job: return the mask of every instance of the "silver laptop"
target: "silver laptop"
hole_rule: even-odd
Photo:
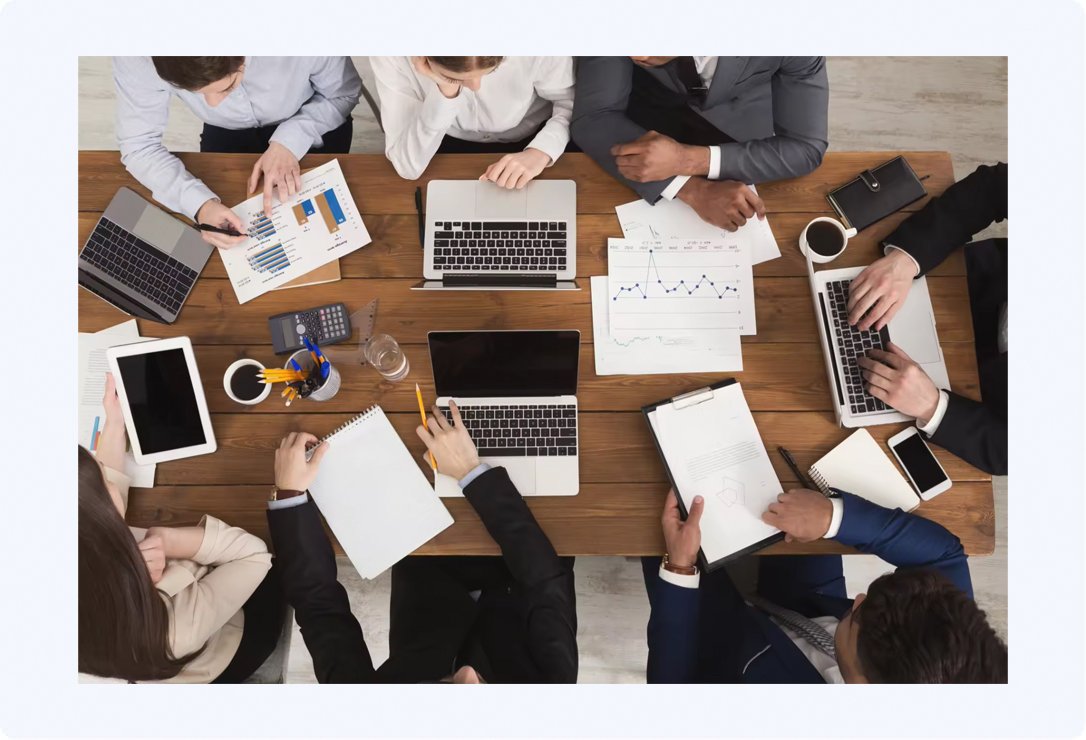
[[[78,270],[79,285],[128,314],[164,323],[174,323],[214,247],[204,241],[197,230],[177,220],[127,188],[120,188],[94,228],[79,255]]]
[[[439,406],[450,420],[449,400],[455,401],[483,462],[505,467],[521,495],[576,495],[579,490],[579,443],[576,389],[578,374],[580,331],[467,331],[463,332],[429,332],[428,341]],[[461,496],[457,482],[446,476],[438,476],[437,493],[442,496]]]
[[[521,190],[510,190],[479,180],[432,180],[427,185],[424,221],[424,281],[416,289],[506,290],[578,289],[575,281],[577,262],[576,239],[576,183],[571,180],[534,180]]]
[[[936,324],[925,277],[914,280],[905,303],[888,325],[880,331],[860,331],[849,325],[847,308],[849,284],[863,271],[863,266],[828,270],[813,273],[812,284],[816,315],[837,423],[845,427],[858,427],[907,421],[911,418],[892,409],[866,392],[861,370],[855,360],[871,349],[883,349],[890,340],[918,363],[940,389],[950,389],[949,380],[936,329]]]

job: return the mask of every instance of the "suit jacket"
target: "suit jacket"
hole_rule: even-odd
[[[983,399],[983,403],[950,392],[947,411],[931,440],[982,470],[999,475],[1007,473],[1007,353],[998,351],[999,312],[1007,301],[1007,239],[990,239],[968,244],[965,250]],[[883,243],[903,249],[916,259],[922,276],[942,262],[955,249],[968,243],[975,234],[993,223],[1007,219],[1007,164],[1001,163],[994,166],[982,166],[902,223]]]
[[[818,167],[827,148],[828,85],[824,57],[720,57],[704,105],[693,109],[734,141],[721,144],[720,178],[755,183],[804,175]],[[650,203],[657,201],[672,179],[638,184],[619,175],[610,147],[636,139],[647,132],[626,115],[634,78],[634,64],[629,57],[580,57],[577,61],[575,98],[571,133],[576,143],[610,174],[629,186]],[[668,89],[678,92],[683,89],[666,68],[644,70]]]
[[[650,576],[650,588],[656,589],[648,630],[649,655],[648,683],[687,683],[735,680],[728,666],[741,666],[741,680],[746,683],[820,683],[824,680],[794,643],[763,613],[747,606],[737,615],[713,584],[713,577],[727,577],[725,573],[712,573],[696,590],[662,581],[656,572]],[[919,516],[879,506],[843,491],[844,513],[836,541],[879,556],[897,567],[936,569],[972,598],[972,589],[966,556],[958,538],[940,525]],[[804,601],[803,613],[808,617],[833,616],[839,619],[852,607],[852,600],[813,592]]]
[[[502,551],[503,559],[516,583],[511,589],[516,598],[521,628],[514,633],[504,628],[497,647],[492,635],[480,641],[495,650],[523,657],[516,671],[517,678],[539,682],[576,682],[578,666],[575,605],[572,569],[564,566],[503,468],[494,468],[477,477],[463,492]],[[360,625],[351,612],[347,594],[337,579],[334,554],[312,500],[302,505],[268,511],[269,526],[286,596],[291,605],[312,658],[316,677],[320,683],[359,683],[403,680],[406,670],[399,655],[392,654],[381,668],[375,670]],[[501,663],[505,656],[490,656],[492,661]]]

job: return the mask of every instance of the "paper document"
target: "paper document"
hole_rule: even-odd
[[[770,227],[768,217],[763,220],[752,218],[735,232],[729,232],[703,221],[691,207],[677,199],[669,201],[662,199],[654,205],[640,200],[615,207],[625,237],[631,239],[711,239],[723,237],[737,239],[749,247],[752,265],[780,257],[780,252]]]
[[[218,250],[240,303],[244,303],[371,243],[371,239],[346,184],[337,159],[303,173],[301,190],[294,196],[273,206],[271,214],[263,214],[263,195],[259,194],[233,208],[252,236],[234,248]]]
[[[611,336],[609,326],[608,276],[593,276],[591,280],[595,369],[597,375],[682,373],[742,371],[741,340],[737,329],[716,329],[665,334],[649,334],[622,339]]]
[[[697,331],[736,329],[742,335],[756,334],[755,310],[752,274],[748,248],[734,239],[648,241],[610,238],[608,242],[608,299],[611,336],[622,339],[653,334],[676,336]]]

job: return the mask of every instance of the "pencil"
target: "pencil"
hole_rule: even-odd
[[[419,385],[416,382],[415,387],[420,413],[422,420],[423,427],[428,430],[428,426],[423,399]],[[437,468],[436,461],[432,452],[430,452],[429,455],[432,467],[435,471]]]

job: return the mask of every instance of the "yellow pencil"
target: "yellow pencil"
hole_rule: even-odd
[[[416,382],[415,386],[418,403],[423,426],[428,430],[428,425],[421,391],[419,386]],[[432,467],[435,471],[437,468],[436,461],[432,452],[429,455]]]

